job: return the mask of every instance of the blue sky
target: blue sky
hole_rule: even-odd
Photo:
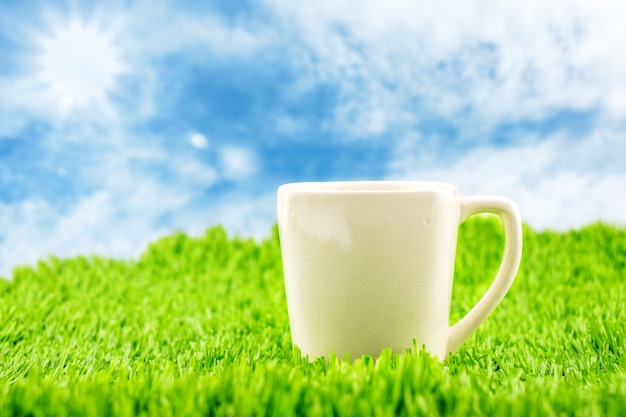
[[[67,256],[95,254],[125,258],[137,257],[149,242],[180,229],[197,236],[212,225],[222,224],[233,234],[262,238],[275,222],[275,189],[281,183],[304,180],[395,179],[448,181],[457,184],[464,195],[495,194],[508,196],[519,204],[525,222],[536,228],[564,230],[600,220],[626,225],[626,55],[624,49],[626,10],[618,1],[530,1],[526,2],[468,1],[453,5],[437,1],[311,1],[263,0],[255,2],[113,1],[95,6],[90,2],[3,1],[0,5],[0,276],[9,277],[15,265],[32,264],[52,254]]]

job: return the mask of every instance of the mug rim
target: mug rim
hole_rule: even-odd
[[[286,191],[315,194],[325,193],[330,194],[389,193],[439,192],[444,191],[452,192],[454,195],[458,195],[458,188],[454,185],[448,183],[435,181],[386,180],[358,180],[356,181],[313,181],[293,182],[280,185],[277,190],[281,193]]]

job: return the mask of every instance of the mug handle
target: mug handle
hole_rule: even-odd
[[[500,197],[465,197],[460,200],[460,223],[464,222],[469,216],[479,213],[490,213],[498,215],[503,221],[505,236],[504,250],[502,260],[496,276],[488,290],[478,302],[468,313],[449,329],[447,348],[448,354],[457,350],[462,344],[493,311],[502,300],[511,286],[518,270],[520,264],[522,251],[522,228],[521,219],[518,208],[511,200]]]

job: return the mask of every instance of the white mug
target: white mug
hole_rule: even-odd
[[[443,183],[390,181],[359,181],[355,182],[312,182],[284,184],[278,188],[278,222],[292,342],[311,360],[333,354],[340,358],[348,357],[355,359],[363,355],[378,356],[385,348],[402,354],[416,345],[442,360],[457,349],[491,313],[504,297],[513,282],[520,263],[522,248],[522,228],[519,212],[513,201],[500,197],[460,197],[455,186]],[[505,239],[503,258],[495,279],[480,301],[459,321],[450,327],[449,322],[458,227],[470,214],[495,213],[503,220]]]

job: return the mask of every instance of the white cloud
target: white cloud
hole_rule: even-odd
[[[458,186],[462,195],[502,195],[513,199],[519,205],[524,221],[537,229],[549,228],[562,230],[579,227],[597,220],[626,224],[626,212],[622,209],[626,203],[626,167],[622,159],[626,152],[626,136],[600,130],[580,140],[559,135],[539,143],[506,148],[480,148],[471,150],[457,159],[447,162],[420,158],[423,143],[410,136],[398,148],[390,169],[391,177],[415,180],[433,180],[449,182]]]
[[[3,239],[0,243],[0,276],[10,277],[12,268],[18,265],[34,265],[36,261],[53,254],[60,257],[95,254],[123,258],[139,255],[148,242],[168,232],[168,228],[155,225],[155,212],[171,210],[154,192],[163,192],[163,189],[149,191],[153,206],[144,200],[138,205],[139,196],[133,201],[120,204],[118,198],[132,198],[132,195],[116,195],[108,191],[100,191],[84,197],[70,207],[60,209],[43,200],[28,200],[8,205],[0,205],[0,216],[3,220],[1,226],[3,233]],[[145,187],[141,189],[141,195],[145,197],[147,193]]]
[[[280,134],[288,136],[297,139],[297,135],[301,132],[307,128],[307,124],[306,120],[302,119],[295,118],[288,115],[282,115],[276,118],[275,127],[276,131]]]
[[[182,8],[172,7],[163,3],[158,4],[148,1],[140,1],[124,11],[125,19],[123,24],[126,29],[124,36],[129,55],[150,59],[175,54],[193,62],[204,62],[211,59],[246,58],[267,45],[271,31],[267,31],[267,26],[255,26],[251,22],[241,21],[229,23],[215,14],[189,12]]]
[[[324,126],[345,139],[379,137],[392,141],[394,150],[389,166],[389,177],[446,180],[458,184],[465,194],[490,193],[508,195],[518,201],[531,226],[563,228],[579,226],[599,218],[626,224],[626,215],[616,209],[626,197],[626,167],[621,159],[626,153],[623,125],[626,118],[626,55],[618,53],[626,36],[626,8],[618,1],[533,1],[513,3],[479,0],[460,3],[393,1],[340,1],[324,0],[313,3],[267,0],[285,29],[309,55],[295,54],[294,63],[311,80],[308,85],[330,85],[338,89],[332,117]],[[595,119],[587,123],[592,133],[567,127],[568,119],[561,122],[561,131],[546,133],[540,129],[516,132],[512,146],[493,134],[508,123],[527,123],[539,126],[561,111],[595,113]],[[427,127],[441,121],[455,131],[455,137]]]
[[[193,206],[184,211],[173,212],[173,223],[192,235],[200,235],[204,233],[207,227],[221,225],[232,235],[262,239],[270,235],[271,227],[276,221],[276,193],[273,189],[258,194],[238,191],[232,191],[220,196],[220,199],[212,199],[205,201],[199,201]]]
[[[43,200],[35,199],[9,205],[0,203],[0,230],[4,231],[0,244],[0,277],[10,278],[14,267],[18,265],[36,265],[37,261],[52,255],[63,257],[95,254],[123,259],[136,258],[144,251],[148,243],[177,230],[184,230],[189,234],[200,235],[210,226],[223,225],[231,234],[260,239],[268,237],[276,219],[275,206],[275,190],[256,196],[233,192],[217,200],[190,199],[189,191],[149,181],[134,181],[132,189],[122,191],[114,189],[99,191],[84,197],[71,206],[61,210]],[[159,217],[169,214],[171,221],[160,223]]]
[[[201,150],[206,150],[209,146],[209,142],[207,138],[202,134],[197,132],[190,135],[190,143],[195,147]]]
[[[64,156],[63,149],[67,142],[57,141],[50,155],[45,156],[47,164],[67,169],[73,178],[69,185],[83,189],[79,195],[63,203],[35,197],[0,205],[0,276],[9,276],[13,266],[32,263],[53,253],[60,257],[93,254],[126,258],[139,255],[148,242],[173,231],[177,226],[167,219],[176,213],[188,211],[202,194],[220,179],[217,171],[197,158],[194,152],[178,152],[163,149],[149,142],[141,144],[131,138],[114,138],[106,145],[99,141],[90,142],[90,136],[83,136],[82,146],[85,152],[80,160],[60,161]],[[53,135],[47,138],[55,143]]]
[[[225,145],[219,151],[219,156],[221,167],[221,173],[225,178],[237,180],[248,178],[257,172],[258,168],[258,159],[255,153],[251,150],[245,147],[230,145]]]
[[[361,137],[396,132],[433,117],[445,118],[459,125],[469,137],[481,137],[496,123],[506,120],[541,119],[546,113],[560,108],[579,109],[599,108],[614,117],[626,117],[626,106],[622,106],[626,96],[626,58],[618,53],[626,36],[626,9],[617,1],[542,2],[538,0],[514,3],[478,0],[459,3],[392,1],[321,1],[310,3],[268,0],[285,28],[312,56],[303,61],[300,54],[295,54],[294,65],[299,65],[303,74],[322,83],[337,86],[339,99],[335,106],[335,117],[329,128],[351,136]]]

